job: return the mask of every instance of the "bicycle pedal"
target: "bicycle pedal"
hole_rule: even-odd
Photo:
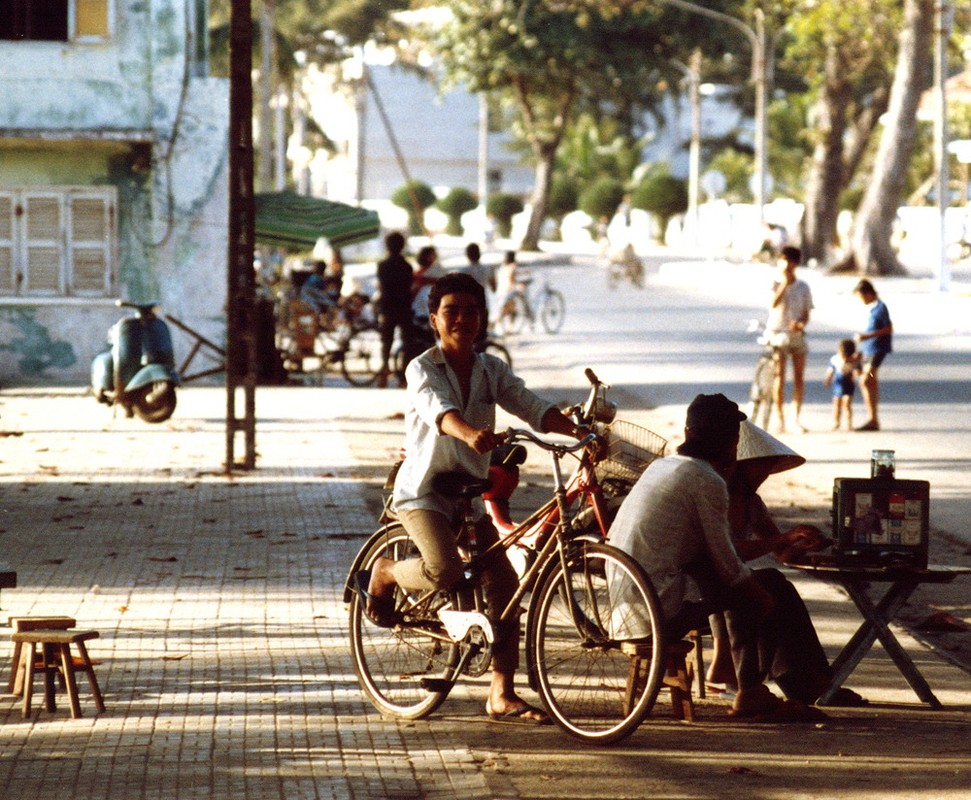
[[[431,693],[435,693],[446,692],[450,690],[453,683],[449,680],[438,678],[423,678],[418,682],[422,689]]]

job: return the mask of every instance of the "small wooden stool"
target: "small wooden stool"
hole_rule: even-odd
[[[10,617],[8,623],[15,633],[37,630],[65,630],[75,628],[77,624],[75,618],[64,616],[40,616],[36,617]],[[21,655],[24,643],[15,641],[13,645],[7,689],[8,694],[19,696],[22,692],[23,682],[23,675]]]
[[[12,633],[11,640],[28,646],[23,649],[21,659],[24,669],[23,698],[23,718],[30,717],[34,677],[37,667],[37,644],[41,645],[41,670],[44,674],[46,707],[48,711],[55,711],[54,688],[54,675],[59,669],[63,671],[73,719],[81,717],[81,713],[76,676],[77,671],[86,672],[98,712],[104,712],[106,707],[94,672],[94,668],[84,642],[100,637],[98,631],[49,630],[32,630]],[[76,665],[70,650],[71,644],[75,644],[81,661]],[[60,665],[55,661],[58,651],[60,655]]]
[[[674,718],[694,722],[694,704],[691,690],[694,676],[694,664],[687,661],[687,655],[696,648],[693,642],[681,640],[666,645],[664,653],[664,674],[662,678],[662,685],[670,690]],[[631,656],[625,700],[625,710],[629,711],[631,704],[641,691],[650,671],[652,652],[651,643],[642,644],[633,642],[623,642],[622,651]]]

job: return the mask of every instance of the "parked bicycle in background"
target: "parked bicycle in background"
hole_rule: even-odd
[[[552,287],[545,276],[535,289],[530,288],[535,282],[531,276],[519,278],[518,287],[507,295],[495,323],[495,329],[501,335],[514,335],[520,333],[527,324],[534,330],[538,320],[545,331],[550,334],[556,334],[562,327],[565,315],[565,301],[562,293]]]

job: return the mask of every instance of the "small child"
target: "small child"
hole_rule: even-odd
[[[841,423],[842,412],[846,412],[848,430],[853,430],[852,415],[852,403],[858,378],[861,373],[861,360],[853,339],[844,339],[839,342],[836,354],[830,359],[824,381],[824,386],[832,386],[833,404],[833,430],[839,430]]]

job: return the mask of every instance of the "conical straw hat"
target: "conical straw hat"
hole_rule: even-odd
[[[782,442],[749,421],[745,420],[740,423],[739,440],[737,450],[737,462],[759,459],[772,460],[769,474],[786,471],[802,465],[806,460]]]

